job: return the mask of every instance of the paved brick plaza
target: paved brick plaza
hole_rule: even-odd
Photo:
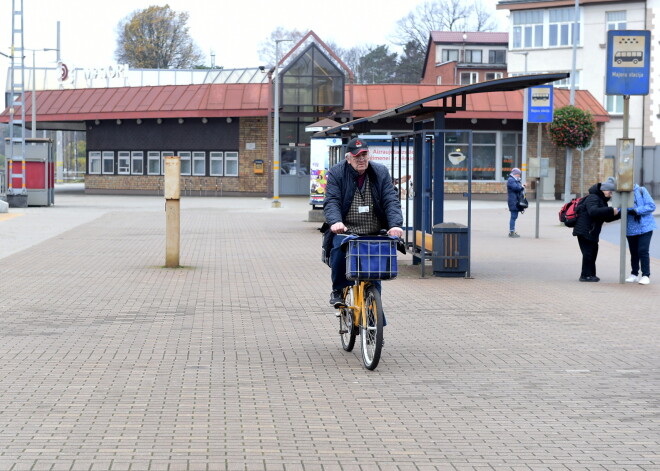
[[[534,239],[534,206],[519,219],[520,240],[506,238],[508,217],[504,203],[477,202],[473,212],[472,279],[419,277],[419,267],[411,267],[409,255],[401,258],[401,278],[384,284],[384,303],[389,317],[383,358],[375,373],[362,369],[358,350],[345,354],[339,342],[337,321],[327,303],[330,270],[321,264],[319,224],[307,222],[306,200],[283,198],[283,209],[272,209],[267,199],[189,198],[182,200],[182,269],[164,269],[164,201],[160,198],[58,194],[55,207],[17,210],[19,216],[0,220],[2,290],[0,294],[0,470],[364,470],[660,470],[660,277],[648,286],[618,284],[619,247],[602,241],[597,268],[602,283],[578,283],[580,256],[576,240],[555,222],[558,202],[546,204],[541,213],[541,239]],[[451,203],[445,220],[465,222],[464,204]],[[652,273],[660,276],[660,260],[652,260]]]

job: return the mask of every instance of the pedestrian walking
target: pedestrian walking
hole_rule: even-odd
[[[634,203],[632,207],[627,209],[628,216],[627,219],[626,236],[629,248],[631,261],[631,274],[625,281],[631,283],[637,282],[642,285],[648,285],[650,282],[650,262],[649,249],[653,232],[657,227],[653,213],[656,208],[655,204],[648,191],[642,186],[635,184],[633,189]]]
[[[573,230],[573,236],[577,236],[578,241],[582,255],[582,266],[579,281],[584,282],[597,282],[601,279],[596,276],[596,262],[599,245],[599,236],[604,222],[610,222],[621,218],[618,208],[608,206],[612,191],[616,189],[616,180],[610,176],[605,182],[595,184],[589,189],[589,193],[577,207],[578,218]]]

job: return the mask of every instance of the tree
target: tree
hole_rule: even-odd
[[[423,54],[427,47],[431,31],[492,31],[495,27],[495,23],[492,19],[479,0],[473,0],[469,3],[462,0],[431,0],[419,5],[406,16],[398,21],[393,41],[397,45],[404,46],[411,42],[418,51]]]
[[[270,33],[270,37],[260,42],[259,47],[258,55],[263,64],[266,68],[270,68],[274,66],[276,62],[276,41],[281,40],[289,39],[293,41],[280,42],[279,48],[280,60],[284,55],[284,53],[291,49],[295,44],[299,42],[306,33],[296,29],[290,30],[286,30],[282,27],[278,27]]]
[[[385,45],[380,45],[374,48],[370,48],[368,53],[360,58],[358,69],[356,72],[356,81],[359,83],[393,83],[395,80],[395,73],[397,66],[397,53],[389,53],[389,48]]]
[[[203,58],[201,52],[190,36],[187,24],[189,17],[187,12],[177,13],[170,9],[169,5],[162,6],[151,6],[143,10],[137,10],[122,20],[118,26],[117,48],[115,55],[118,62],[126,63],[135,68],[148,68],[171,69],[189,68],[201,62]]]
[[[418,83],[420,82],[425,55],[418,50],[413,42],[409,41],[405,46],[403,54],[400,58],[395,73],[395,81],[398,83]]]

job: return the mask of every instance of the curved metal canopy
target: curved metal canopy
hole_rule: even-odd
[[[438,112],[451,113],[465,110],[466,102],[466,96],[470,94],[490,92],[501,92],[514,91],[569,78],[570,73],[553,73],[551,74],[541,74],[510,77],[467,85],[459,87],[389,109],[370,116],[356,119],[315,134],[315,137],[323,137],[353,130],[357,125],[369,122],[379,121],[390,118],[402,118]],[[427,104],[434,101],[441,101],[440,105]]]

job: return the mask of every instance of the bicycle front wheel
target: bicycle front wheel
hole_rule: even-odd
[[[377,366],[380,360],[383,341],[383,321],[384,317],[382,309],[381,296],[375,286],[371,285],[365,290],[364,301],[364,317],[361,323],[360,330],[362,349],[362,357],[365,368],[369,370],[374,370]]]
[[[347,287],[344,292],[344,306],[340,308],[340,317],[339,315],[340,327],[339,331],[340,333],[342,346],[345,351],[349,352],[353,350],[358,329],[354,324],[354,311],[350,308],[355,305],[353,291],[353,287]]]

